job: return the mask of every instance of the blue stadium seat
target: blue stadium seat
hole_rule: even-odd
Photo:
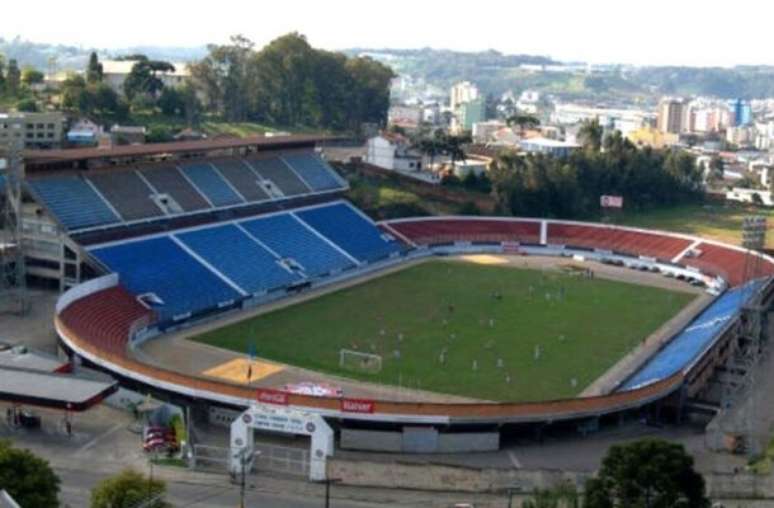
[[[247,159],[246,162],[264,179],[269,181],[286,196],[294,196],[302,194],[308,194],[310,189],[290,168],[284,161],[277,157],[273,157],[263,159],[255,158]]]
[[[247,231],[284,258],[291,258],[303,266],[307,276],[314,277],[329,273],[333,270],[342,270],[354,266],[353,262],[306,227],[290,214],[286,213],[267,217],[245,221],[240,224]]]
[[[314,190],[319,191],[338,189],[343,187],[341,181],[335,176],[334,171],[330,166],[317,155],[311,154],[293,154],[282,157]]]
[[[224,225],[182,233],[174,235],[200,256],[231,280],[243,289],[251,293],[257,293],[287,286],[299,280],[299,276],[288,271],[280,266],[276,257],[234,225]]]
[[[357,259],[368,262],[385,258],[401,250],[401,246],[397,242],[385,240],[382,236],[382,232],[369,220],[365,218],[346,203],[340,202],[333,204],[295,212],[298,217],[328,238]]]
[[[213,168],[210,164],[204,163],[199,164],[194,164],[182,165],[181,169],[191,181],[212,203],[216,207],[240,204],[244,202],[225,181]]]
[[[754,281],[744,286],[729,290],[717,299],[698,316],[681,332],[670,341],[668,345],[657,353],[619,388],[619,392],[636,389],[668,378],[689,365],[697,358],[701,356],[723,330],[730,320],[738,314],[748,298],[761,287],[761,281]]]
[[[34,191],[42,200],[48,208],[66,228],[72,230],[114,223],[121,221],[89,184],[77,177],[60,177],[28,181]]]
[[[155,292],[165,303],[155,308],[162,321],[189,313],[195,313],[218,307],[221,304],[240,298],[241,294],[199,262],[168,237],[159,237],[110,246],[92,249],[91,253],[112,271],[118,273],[121,282],[129,291],[136,295]]]

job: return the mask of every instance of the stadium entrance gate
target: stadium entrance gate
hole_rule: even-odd
[[[252,470],[257,450],[254,441],[254,430],[258,430],[295,435],[311,436],[311,445],[309,454],[301,458],[300,462],[308,464],[309,479],[313,481],[322,481],[326,479],[326,469],[327,457],[332,456],[334,449],[334,432],[320,415],[296,410],[286,407],[257,404],[252,406],[232,422],[230,435],[229,470],[234,475],[241,475]]]

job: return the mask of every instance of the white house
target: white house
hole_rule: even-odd
[[[384,169],[399,171],[422,171],[422,155],[412,150],[409,141],[402,136],[394,134],[383,133],[379,135],[368,140],[367,147],[366,162]]]

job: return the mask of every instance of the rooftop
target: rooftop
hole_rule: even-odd
[[[265,149],[299,147],[337,139],[333,137],[317,135],[292,135],[275,137],[255,136],[240,138],[226,138],[151,144],[119,146],[100,148],[86,148],[47,150],[27,150],[23,153],[26,165],[84,161],[94,159],[127,158],[188,152],[196,153],[245,147],[253,147]]]
[[[530,139],[522,140],[521,144],[528,144],[533,146],[537,146],[551,148],[558,148],[562,147],[567,148],[577,148],[581,146],[579,144],[556,140],[544,138],[532,138]]]
[[[24,369],[5,367],[0,367],[0,400],[10,400],[50,407],[70,407],[75,410],[84,410],[114,391],[117,385],[115,382],[104,382],[75,377],[71,375],[54,374]]]
[[[102,60],[103,74],[119,74],[128,75],[138,60]],[[191,74],[188,69],[188,64],[183,62],[171,62],[176,71],[161,73],[162,75],[187,77]]]

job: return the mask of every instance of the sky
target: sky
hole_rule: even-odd
[[[494,49],[504,53],[547,55],[559,60],[647,65],[727,66],[757,64],[774,65],[774,53],[771,21],[774,17],[774,2],[763,0],[584,0],[492,0],[485,2],[450,0],[439,1],[425,0],[281,0],[269,1],[125,0],[120,2],[93,0],[66,2],[59,0],[39,0],[35,2],[3,2],[1,36],[8,39],[18,35],[27,40],[108,49],[142,45],[191,46],[226,42],[231,34],[242,33],[259,46],[289,31],[305,33],[312,45],[332,50],[356,47],[416,48],[421,47],[467,51]]]

